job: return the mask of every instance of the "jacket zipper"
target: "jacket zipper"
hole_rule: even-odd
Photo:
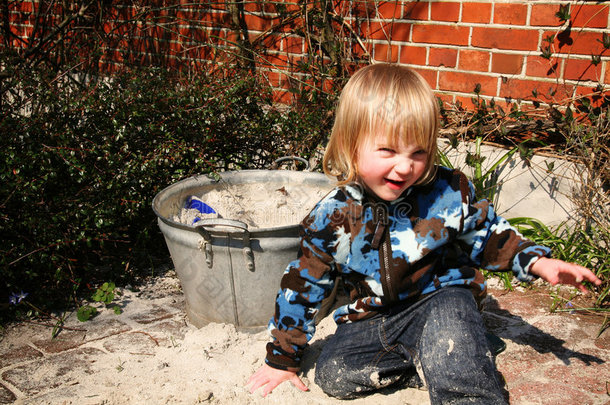
[[[386,229],[386,225],[388,221],[387,214],[387,208],[383,205],[380,204],[375,207],[376,211],[376,225],[372,245],[373,249],[379,247],[381,280],[384,293],[389,303],[396,302],[398,299],[393,287],[392,278],[391,250],[389,233]]]
[[[391,262],[389,256],[389,252],[390,248],[388,245],[389,239],[385,237],[381,247],[381,253],[383,260],[382,266],[385,270],[385,281],[387,286],[388,298],[389,302],[396,302],[398,299],[395,293],[393,286],[391,274]]]

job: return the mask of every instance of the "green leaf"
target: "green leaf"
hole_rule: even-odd
[[[556,12],[555,16],[559,18],[560,22],[564,23],[565,22],[569,20],[570,20],[571,16],[570,11],[570,6],[566,4],[567,5],[560,5],[560,9]]]
[[[77,319],[81,322],[85,322],[93,317],[97,314],[97,309],[94,307],[87,305],[78,308],[77,313]]]
[[[599,55],[591,55],[591,63],[595,66],[597,66],[600,62],[601,64],[601,56]]]
[[[597,40],[599,41],[598,42],[602,43],[603,47],[606,49],[610,49],[610,34],[606,33],[603,33],[602,36],[602,41]]]

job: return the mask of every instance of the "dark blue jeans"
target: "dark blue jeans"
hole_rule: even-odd
[[[506,404],[502,388],[498,380],[492,356],[488,348],[483,322],[471,292],[467,288],[449,287],[440,290],[409,306],[395,307],[384,313],[363,321],[339,325],[336,332],[325,345],[316,363],[315,382],[329,395],[346,399],[403,381],[415,375],[416,370],[427,386],[432,404],[459,403]]]

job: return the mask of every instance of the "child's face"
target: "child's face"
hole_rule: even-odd
[[[380,198],[387,201],[392,201],[398,198],[404,191],[415,183],[425,172],[428,160],[428,154],[421,146],[413,144],[407,145],[402,141],[397,145],[391,145],[384,135],[367,136],[358,151],[357,166],[361,181]]]

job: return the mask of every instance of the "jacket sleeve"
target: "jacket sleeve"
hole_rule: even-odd
[[[532,282],[536,277],[528,273],[531,267],[540,257],[550,257],[551,252],[549,248],[537,245],[533,242],[523,237],[507,220],[496,214],[492,203],[486,200],[475,201],[475,190],[473,185],[462,173],[460,181],[463,201],[463,228],[461,234],[458,238],[462,243],[462,247],[469,255],[472,260],[482,268],[492,271],[513,271],[518,280],[526,282]]]
[[[334,285],[335,267],[332,255],[326,252],[332,244],[333,236],[331,216],[323,214],[323,210],[314,210],[301,224],[300,247],[297,259],[289,264],[284,273],[276,300],[275,315],[269,322],[268,329],[273,339],[267,346],[266,363],[272,367],[285,370],[298,371],[303,350],[312,337],[315,331],[315,317],[321,305],[322,300],[330,294]]]

